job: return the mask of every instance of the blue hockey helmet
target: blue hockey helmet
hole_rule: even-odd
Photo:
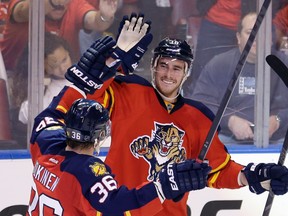
[[[152,60],[152,66],[155,67],[159,58],[159,56],[162,57],[169,57],[174,58],[185,61],[187,64],[187,72],[189,73],[193,60],[193,55],[192,50],[189,44],[184,40],[169,38],[167,37],[162,40],[154,50],[153,52],[154,54]]]
[[[67,114],[65,119],[66,127],[66,133],[67,139],[73,140],[79,142],[90,142],[94,143],[97,138],[98,141],[102,141],[110,135],[111,127],[109,113],[101,104],[93,100],[83,99],[77,99],[72,105]]]

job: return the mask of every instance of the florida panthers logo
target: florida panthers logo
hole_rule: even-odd
[[[141,157],[145,159],[149,163],[150,167],[149,172],[147,179],[151,181],[155,180],[159,171],[167,164],[173,161],[178,163],[186,158],[186,150],[182,147],[183,139],[185,132],[177,127],[172,123],[170,124],[166,124],[154,123],[154,129],[151,137],[147,136],[137,137],[130,145],[130,149],[133,155],[137,158]]]

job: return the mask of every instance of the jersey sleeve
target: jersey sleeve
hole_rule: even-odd
[[[231,156],[227,150],[225,146],[220,140],[218,137],[218,131],[213,139],[211,146],[207,154],[207,158],[212,168],[211,174],[209,175],[208,182],[208,186],[214,188],[228,188],[232,189],[241,187],[238,182],[238,177],[239,173],[244,166],[240,164],[237,163],[231,159]]]
[[[225,146],[220,140],[218,136],[219,131],[219,127],[215,134],[211,142],[209,149],[205,158],[208,162],[212,169],[209,175],[208,182],[208,187],[217,188],[239,188],[241,187],[238,182],[238,175],[243,167],[242,165],[237,163],[231,159],[231,156]],[[191,152],[192,158],[197,157],[200,153],[207,136],[212,124],[215,117],[213,113],[208,107],[198,101],[194,101],[189,103],[197,108],[190,110],[190,113],[195,112],[191,117],[193,120],[193,122],[201,122],[201,124],[196,124],[192,130],[196,134],[193,134],[192,139],[187,142],[194,143],[193,148]]]

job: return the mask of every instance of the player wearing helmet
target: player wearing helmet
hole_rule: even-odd
[[[94,68],[100,63],[92,58],[88,59],[86,65],[94,65],[90,68],[78,69],[84,74],[92,74],[99,83],[104,82],[101,88],[87,96],[96,99],[109,109],[112,123],[111,139],[111,146],[105,161],[112,169],[118,182],[132,188],[144,181],[155,181],[161,173],[161,169],[179,162],[197,158],[210,128],[214,117],[213,113],[203,104],[183,97],[179,94],[183,83],[188,76],[193,58],[192,52],[186,42],[181,40],[170,38],[163,39],[155,49],[151,67],[152,75],[152,83],[137,75],[132,73],[151,41],[150,26],[149,22],[143,22],[143,16],[136,16],[132,14],[130,18],[124,17],[120,25],[117,46],[110,55],[114,58],[120,59],[124,75],[116,75],[112,73],[104,73],[95,74]],[[249,185],[249,189],[253,192],[259,194],[270,188],[276,194],[283,194],[287,192],[288,178],[288,171],[286,167],[273,164],[266,164],[262,163],[258,165],[251,163],[246,167],[233,161],[227,150],[218,137],[217,133],[207,154],[207,159],[212,169],[208,177],[207,186],[214,188],[227,188],[234,189]],[[188,197],[188,193],[184,193],[170,200],[164,200],[163,209],[156,216],[183,216],[188,214],[186,204]],[[75,72],[71,69],[68,69],[66,78],[81,88],[83,81],[72,74]],[[271,184],[264,185],[260,183],[267,180],[271,180]]]
[[[101,145],[110,133],[111,127],[108,110],[99,103],[93,100],[86,99],[86,93],[91,90],[91,83],[84,81],[81,85],[66,87],[55,97],[49,106],[36,117],[32,133],[30,147],[32,160],[34,165],[32,190],[27,215],[50,215],[73,216],[86,215],[90,216],[101,215],[120,215],[154,215],[162,209],[162,202],[166,199],[176,199],[185,192],[204,188],[207,182],[208,173],[211,169],[207,164],[198,162],[194,160],[186,160],[181,163],[174,163],[162,169],[157,178],[152,182],[144,181],[136,187],[130,190],[124,186],[118,186],[111,169],[92,153],[98,152]],[[92,50],[94,57],[98,60],[97,69],[91,77],[106,70],[113,74],[116,70],[117,65],[108,68],[101,60],[115,44],[111,37],[106,37],[95,42],[92,48],[84,54],[78,64],[72,67],[71,72],[77,72],[78,78],[82,75],[77,67],[85,67],[85,58],[90,56]],[[89,86],[84,89],[84,85]]]
[[[65,130],[66,130],[67,141],[66,141],[68,149],[73,149],[80,145],[87,146],[91,146],[91,142],[98,156],[100,149],[101,145],[110,134],[110,123],[109,114],[107,110],[100,104],[92,100],[78,99],[80,100],[75,101],[65,117],[66,126]]]
[[[190,46],[186,43],[188,42],[175,39],[166,38],[161,41],[154,51],[154,55],[152,59],[152,66],[151,70],[152,74],[152,85],[158,92],[166,101],[175,102],[180,93],[182,86],[184,82],[190,74],[190,69],[192,64],[193,58],[192,52]],[[168,86],[160,84],[162,82],[169,82],[169,77],[170,75],[170,85]],[[165,80],[165,75],[167,77]]]

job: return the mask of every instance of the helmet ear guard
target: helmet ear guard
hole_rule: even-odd
[[[96,140],[101,141],[106,140],[104,139],[110,135],[111,125],[108,111],[99,103],[93,100],[83,99],[77,99],[72,105],[67,114],[65,119],[66,127],[66,133],[67,139],[75,141],[82,143],[89,142],[94,143]]]

